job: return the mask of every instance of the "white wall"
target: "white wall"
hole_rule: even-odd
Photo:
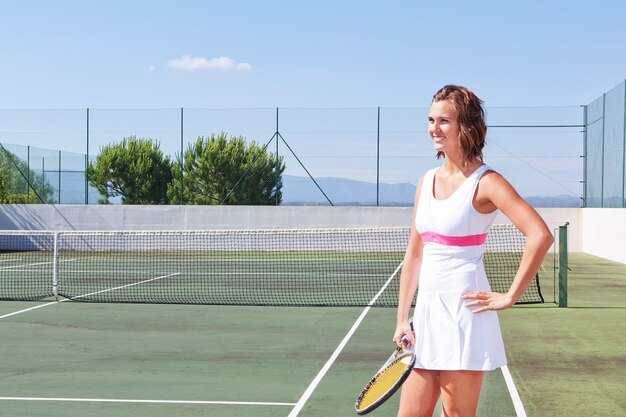
[[[409,225],[412,209],[403,207],[386,207],[276,206],[184,206],[86,205],[0,205],[0,230],[28,229],[57,230],[188,230],[233,229],[302,228],[400,226]]]
[[[611,260],[623,263],[626,263],[626,246],[624,238],[626,234],[626,209],[622,208],[586,208],[582,210],[582,222],[583,226],[581,235],[582,247],[583,252],[602,257]]]
[[[537,210],[555,236],[555,244],[558,245],[558,228],[568,223],[568,238],[567,240],[569,252],[582,252],[582,209],[578,208],[539,208]]]
[[[301,228],[407,226],[411,223],[412,208],[407,207],[388,207],[270,206],[159,206],[106,205],[0,205],[0,230],[182,230]],[[573,252],[582,251],[581,241],[581,209],[544,208],[538,210],[552,231],[569,221],[568,249]],[[509,219],[499,213],[495,223],[510,223]]]

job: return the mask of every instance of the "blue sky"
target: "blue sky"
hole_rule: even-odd
[[[470,86],[491,106],[551,106],[587,104],[626,78],[626,4],[623,0],[603,1],[553,0],[505,1],[379,1],[331,0],[301,1],[232,0],[210,1],[170,0],[46,1],[22,0],[3,2],[0,18],[0,109],[131,108],[221,108],[425,106],[441,84],[454,83]]]
[[[388,145],[381,181],[414,183],[425,168],[435,164],[423,114],[434,92],[449,82],[469,86],[486,102],[489,124],[581,124],[583,106],[626,80],[626,0],[427,1],[287,0],[123,0],[93,1],[61,0],[3,1],[0,17],[0,142],[30,146],[30,158],[37,161],[61,151],[95,155],[101,147],[130,135],[158,140],[163,151],[172,156],[181,150],[180,108],[185,108],[185,146],[199,136],[222,131],[264,143],[275,133],[275,108],[281,108],[281,130],[315,177],[346,177],[375,182],[375,164],[363,164],[376,156],[376,106],[382,107],[383,139]],[[564,132],[490,129],[485,157],[525,193],[578,194],[582,177],[582,135],[577,127]],[[289,160],[289,175],[306,176],[297,162]],[[85,135],[86,109],[90,108],[89,135]],[[85,159],[76,154],[74,168],[79,169]]]

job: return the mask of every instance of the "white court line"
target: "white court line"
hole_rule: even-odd
[[[236,405],[273,406],[288,406],[293,407],[297,403],[271,402],[248,402],[226,401],[196,401],[174,400],[152,400],[130,399],[101,399],[79,398],[61,398],[39,397],[0,397],[0,401],[46,401],[69,402],[88,402],[111,403],[143,403],[166,404],[188,404],[211,405]],[[167,275],[149,279],[134,283],[90,293],[68,299],[63,299],[0,316],[0,319],[62,302],[77,299],[102,293],[130,287],[157,280],[179,275],[181,273],[172,273]]]
[[[19,261],[23,258],[11,258],[7,259],[4,259],[0,260],[0,263],[5,262],[14,262]]]
[[[166,275],[145,280],[125,285],[98,291],[69,298],[70,299],[63,299],[39,305],[7,314],[0,316],[0,319],[2,319],[15,315],[62,302],[73,300],[95,295],[120,289],[122,289],[134,286],[153,281],[166,278],[173,276],[180,275],[180,273],[172,273],[167,275]]]
[[[70,298],[70,300],[73,300],[86,297],[103,293],[126,288],[134,286],[161,279],[168,278],[172,276],[180,275],[182,273],[176,272],[178,273],[171,273],[163,276],[152,278],[137,282],[116,287],[98,291]],[[65,300],[60,300],[63,301]]]
[[[302,409],[316,388],[335,361],[343,349],[355,332],[371,308],[390,283],[396,275],[402,266],[402,261],[393,273],[378,292],[372,299],[357,319],[349,331],[328,360],[310,384],[288,416],[289,417],[296,417]]]
[[[30,266],[48,265],[52,265],[55,263],[51,261],[46,261],[44,262],[40,262],[34,263],[24,264],[9,266],[3,266],[0,270],[18,269]],[[74,261],[78,260],[75,258],[73,259],[69,259],[61,261],[59,262],[61,263],[65,263]],[[30,270],[23,270],[26,271],[32,271]]]
[[[189,404],[212,405],[239,405],[270,406],[292,406],[296,404],[292,403],[272,402],[248,402],[226,401],[196,401],[174,400],[152,400],[130,399],[106,399],[84,398],[56,398],[34,397],[0,397],[0,400],[9,401],[46,401],[69,402],[86,402],[109,403],[127,403],[172,404]]]
[[[507,365],[504,365],[501,369],[503,375],[508,389],[515,409],[517,417],[527,417],[524,407],[509,370]]]
[[[315,271],[311,272],[264,272],[260,271],[238,272],[220,272],[218,276],[300,276],[304,277],[317,276]],[[373,274],[355,273],[338,273],[336,274],[325,274],[324,277],[334,277],[332,276],[341,277],[351,276],[360,277],[380,277],[380,274],[372,273]],[[104,275],[113,275],[113,276],[127,273],[127,270],[113,270],[101,271],[100,273]],[[215,272],[185,272],[185,276],[198,276],[217,275]],[[84,269],[85,270],[72,269],[71,273],[92,273],[94,270]],[[38,272],[42,270],[25,270],[23,271]]]
[[[44,261],[46,262],[41,262],[25,264],[15,265],[11,266],[7,266],[0,268],[0,270],[18,269],[23,268],[30,266],[47,265],[51,265],[54,263],[50,261]]]
[[[42,304],[32,307],[14,312],[0,316],[0,320],[8,317],[26,312],[40,308],[48,306],[53,304],[57,304],[59,302],[65,300],[61,300],[59,301],[55,301],[44,304]]]

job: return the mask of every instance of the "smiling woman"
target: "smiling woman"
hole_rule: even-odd
[[[428,118],[429,124],[429,133],[435,142],[435,147],[438,159],[445,156],[445,151],[437,149],[437,142],[438,134],[444,133],[442,139],[449,138],[460,143],[460,149],[462,154],[463,162],[470,162],[473,158],[482,161],[482,151],[484,147],[487,130],[482,100],[476,98],[470,90],[457,90],[452,87],[444,87],[434,97]]]
[[[392,340],[400,346],[406,338],[416,351],[415,368],[405,382],[400,400],[399,417],[431,415],[439,398],[445,415],[473,416],[476,412],[484,373],[506,365],[505,351],[496,311],[512,307],[536,274],[547,251],[552,243],[552,236],[544,221],[534,209],[520,197],[511,185],[499,174],[483,163],[482,153],[487,129],[481,100],[469,89],[448,84],[434,95],[428,118],[428,131],[438,158],[444,158],[443,166],[429,170],[419,181],[416,190],[410,237],[403,263],[398,299],[397,326]],[[487,235],[499,210],[502,211],[527,238],[521,262],[508,291],[501,293],[492,291],[483,263]],[[409,324],[408,314],[417,293],[413,315],[413,329]]]

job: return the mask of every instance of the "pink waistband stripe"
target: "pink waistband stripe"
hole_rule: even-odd
[[[482,234],[463,236],[449,236],[441,234],[434,232],[427,231],[420,234],[422,239],[424,243],[436,243],[445,245],[450,246],[474,246],[481,245],[486,242],[487,234],[488,233]]]

